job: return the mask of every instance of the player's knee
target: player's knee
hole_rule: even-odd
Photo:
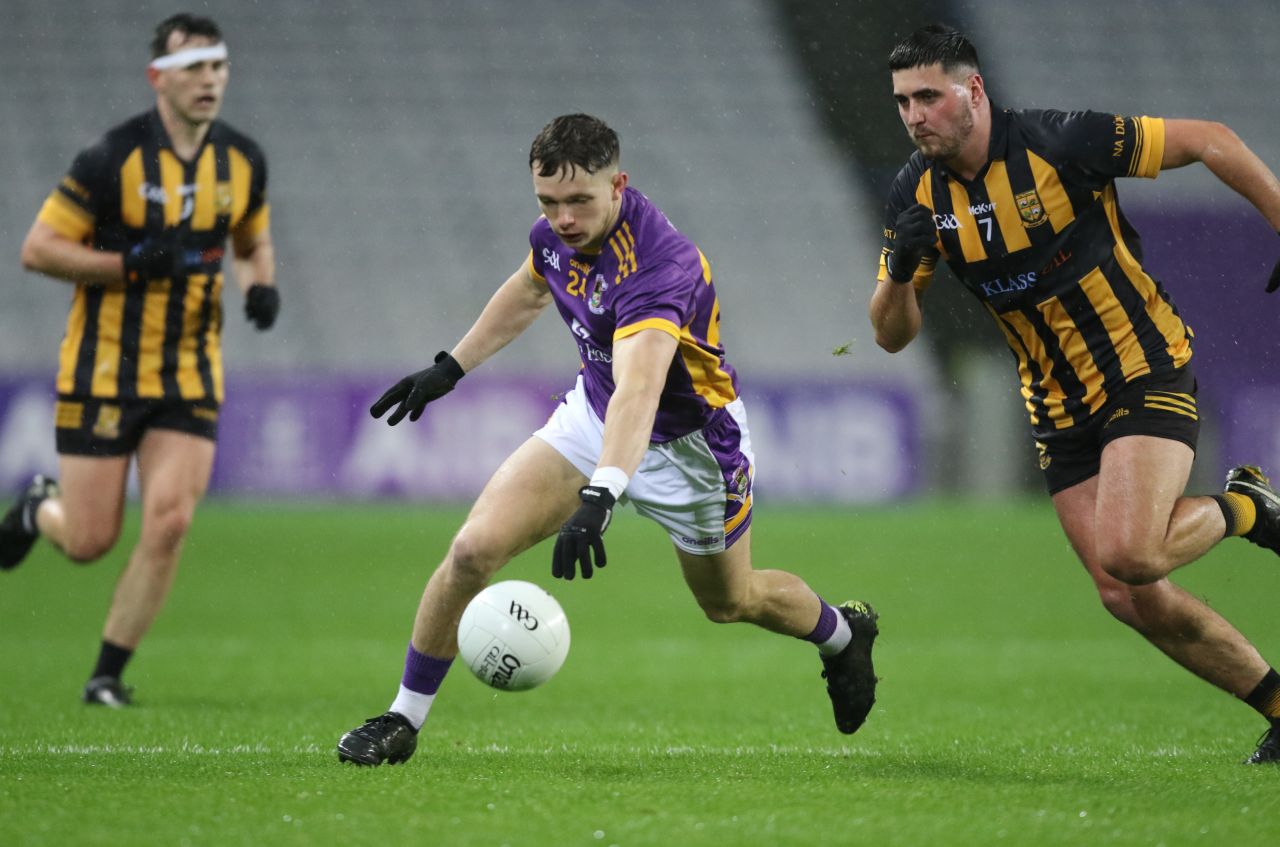
[[[1126,585],[1133,586],[1150,584],[1164,577],[1167,572],[1158,556],[1140,545],[1114,544],[1105,547],[1099,551],[1100,566],[1106,574]]]
[[[1163,570],[1146,559],[1122,559],[1111,559],[1104,561],[1103,568],[1106,573],[1122,583],[1131,586],[1137,586],[1146,585],[1157,581],[1164,576]]]
[[[1137,620],[1130,586],[1122,583],[1118,584],[1109,582],[1105,585],[1098,586],[1099,599],[1106,610],[1119,621],[1132,626]]]
[[[491,576],[503,563],[502,556],[486,539],[464,529],[454,539],[450,548],[447,562],[452,578],[461,582],[483,586]]]
[[[150,548],[165,550],[176,550],[181,546],[191,526],[194,513],[194,506],[175,501],[151,508],[144,514],[142,532],[142,542]]]
[[[74,563],[84,565],[93,563],[105,556],[114,546],[117,539],[118,533],[98,533],[73,534],[68,537],[61,546],[62,553]]]

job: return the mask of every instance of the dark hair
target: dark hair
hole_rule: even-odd
[[[894,71],[926,66],[940,63],[947,74],[962,66],[976,72],[980,70],[977,52],[973,45],[962,33],[946,25],[932,24],[917,30],[894,47],[889,56],[889,69]]]
[[[205,36],[216,43],[222,41],[223,37],[219,26],[211,19],[186,13],[179,13],[169,17],[156,26],[151,44],[151,58],[154,59],[168,54],[168,42],[171,34],[176,31],[181,32],[189,36]]]
[[[589,174],[593,174],[618,162],[620,157],[620,143],[616,132],[599,119],[585,114],[570,114],[555,118],[542,129],[532,143],[529,155],[529,165],[532,169],[536,161],[539,165],[538,176],[549,177],[567,169],[581,168]]]

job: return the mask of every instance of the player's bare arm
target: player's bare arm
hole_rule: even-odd
[[[529,262],[525,261],[497,290],[471,328],[452,351],[453,356],[465,372],[469,372],[492,356],[524,332],[552,301],[549,287],[531,274]]]
[[[923,293],[914,283],[917,273],[925,259],[926,252],[935,247],[937,236],[934,211],[917,201],[899,212],[885,235],[892,240],[883,257],[883,271],[870,305],[870,317],[876,333],[877,344],[890,353],[900,351],[917,336],[922,322],[921,308]]]
[[[281,303],[280,293],[275,284],[275,270],[274,249],[269,228],[264,227],[251,232],[242,227],[233,230],[231,239],[237,284],[245,296],[244,310],[246,318],[260,331],[268,330],[273,326],[279,314]]]
[[[265,229],[253,235],[246,234],[239,230],[232,230],[232,243],[236,281],[241,291],[246,293],[253,284],[275,285],[275,258],[273,241],[269,230]]]
[[[370,408],[372,416],[379,419],[393,406],[398,407],[387,419],[388,425],[395,425],[407,415],[411,422],[416,422],[421,416],[426,405],[450,392],[461,378],[521,334],[537,317],[551,301],[549,288],[531,275],[527,260],[495,293],[469,331],[454,349],[452,354],[442,351],[436,357],[433,365],[403,378],[384,393]]]
[[[614,341],[612,371],[615,387],[607,407],[600,455],[589,483],[578,491],[582,505],[560,529],[553,552],[552,577],[571,580],[579,569],[584,579],[591,579],[594,570],[608,564],[602,537],[611,521],[612,509],[638,468],[649,446],[656,415],[678,343],[675,335],[662,329],[649,328]]]
[[[918,335],[923,319],[922,309],[924,292],[916,289],[910,283],[902,284],[887,278],[878,282],[870,302],[869,313],[877,345],[891,353],[895,353],[903,349]]]
[[[1267,220],[1274,230],[1280,231],[1280,184],[1275,175],[1230,128],[1218,122],[1180,119],[1165,119],[1165,146],[1161,163],[1161,170],[1177,168],[1200,161],[1222,182],[1247,199]]]
[[[606,416],[603,445],[598,467],[619,467],[629,475],[634,473],[649,445],[654,421],[661,395],[678,343],[674,336],[660,329],[648,329],[616,341],[613,347],[613,371],[616,389],[610,400]]]
[[[97,250],[85,244],[67,239],[47,223],[36,221],[28,233],[21,248],[21,262],[25,269],[67,282],[121,287],[125,284],[122,253]]]

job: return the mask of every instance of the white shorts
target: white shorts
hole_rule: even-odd
[[[632,503],[638,512],[664,527],[675,545],[688,553],[704,555],[720,552],[732,546],[751,524],[754,461],[744,406],[739,398],[728,405],[711,425],[669,442],[650,445],[620,501]],[[588,404],[581,379],[535,436],[548,443],[589,479],[594,472],[602,449],[604,425]]]

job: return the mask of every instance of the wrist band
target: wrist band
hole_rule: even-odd
[[[606,488],[615,499],[619,499],[629,483],[629,476],[620,468],[615,466],[597,467],[590,480],[589,485]]]

